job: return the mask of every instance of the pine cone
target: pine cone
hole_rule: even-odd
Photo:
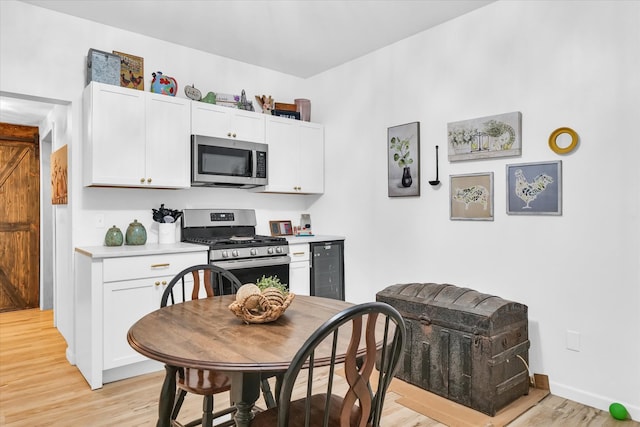
[[[270,287],[262,291],[262,295],[267,299],[272,306],[282,306],[286,298],[282,291],[274,287]]]

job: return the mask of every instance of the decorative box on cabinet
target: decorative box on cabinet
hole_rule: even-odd
[[[84,124],[83,128],[84,146],[84,186],[150,187],[159,188],[190,188],[190,100],[93,82],[85,88],[83,96]]]
[[[258,191],[265,192],[309,194],[322,194],[324,190],[324,127],[319,124],[273,116],[266,116],[266,141],[269,145],[268,169],[269,173],[269,184]]]
[[[75,326],[76,334],[76,364],[92,389],[101,388],[103,384],[160,369],[162,365],[146,358],[133,350],[127,342],[127,330],[139,319],[150,312],[160,308],[160,300],[167,283],[179,272],[190,266],[207,263],[207,248],[179,243],[173,249],[167,248],[164,253],[145,254],[146,247],[94,248],[99,254],[81,248],[76,250],[75,258],[76,308]],[[114,256],[109,254],[127,250],[138,251],[142,255],[124,256]]]
[[[200,135],[260,143],[265,143],[265,116],[259,113],[238,109],[214,105],[197,101],[191,101],[191,133],[195,135]]]

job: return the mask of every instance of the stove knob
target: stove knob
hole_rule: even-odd
[[[238,250],[233,250],[232,252],[232,256],[237,257],[239,256],[239,254]]]
[[[228,258],[228,256],[229,256],[227,251],[222,251],[222,257],[224,258]]]
[[[282,249],[281,247],[277,247],[276,250],[277,253],[282,253]]]
[[[269,254],[273,254],[274,252],[274,250],[271,246],[270,249],[269,247],[267,251],[268,253]]]
[[[253,256],[257,255],[257,249],[253,248],[250,250],[250,254]]]

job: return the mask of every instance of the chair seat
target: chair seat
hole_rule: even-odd
[[[323,425],[323,419],[325,410],[326,394],[316,394],[311,397],[311,420],[310,427],[318,427]],[[289,416],[289,426],[294,427],[305,426],[305,398],[291,402]],[[277,421],[278,407],[257,413],[251,422],[250,427],[273,427],[278,425]],[[340,409],[344,398],[331,394],[330,399],[329,421],[328,427],[340,427]],[[354,406],[350,416],[350,427],[357,427],[361,412],[359,406]]]
[[[212,395],[230,390],[231,381],[229,377],[219,372],[207,370],[184,368],[184,379],[178,373],[176,384],[176,386],[190,393],[202,395]]]

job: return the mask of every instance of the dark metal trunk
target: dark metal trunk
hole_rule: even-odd
[[[524,362],[528,363],[528,352],[529,348],[527,306],[490,295],[448,284],[418,283],[393,285],[377,293],[377,300],[393,305],[404,316],[407,326],[408,338],[403,361],[396,375],[400,379],[492,416],[499,410],[529,391],[529,375]]]

